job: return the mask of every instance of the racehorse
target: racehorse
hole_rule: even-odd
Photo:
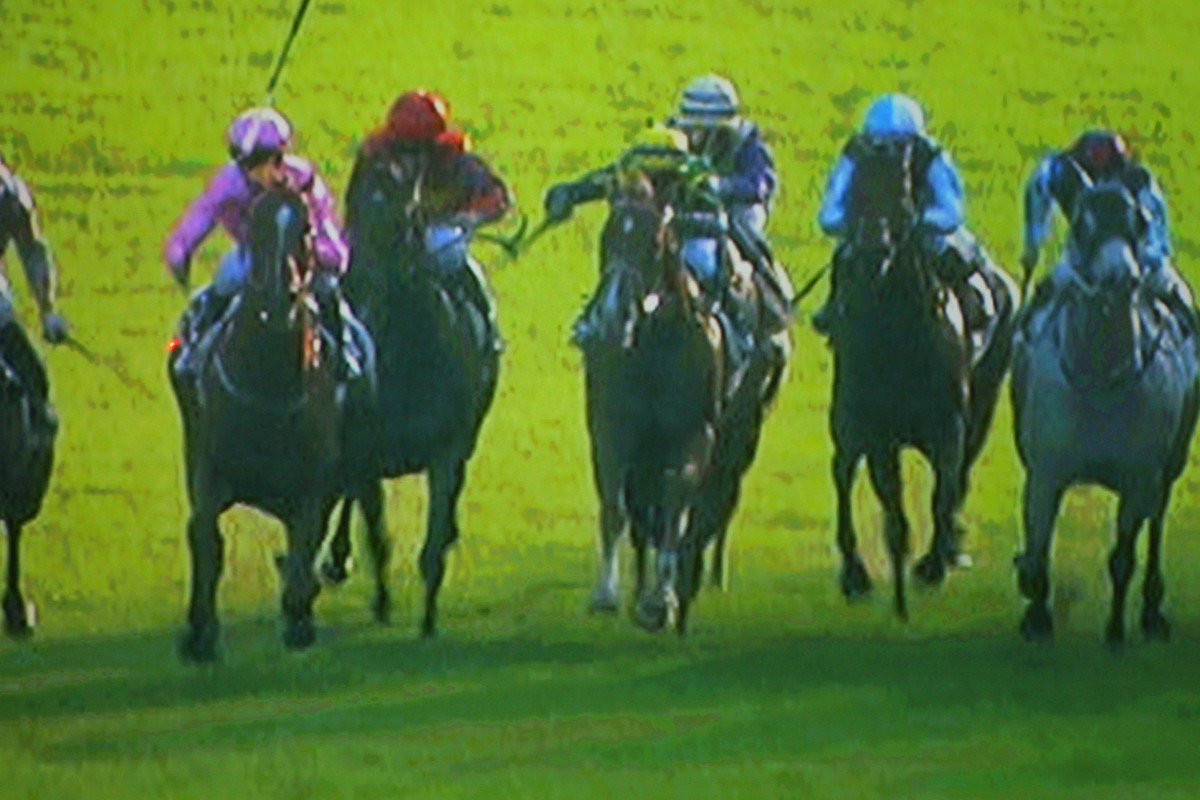
[[[1144,225],[1135,200],[1124,186],[1103,184],[1087,190],[1076,203],[1071,228],[1073,258],[1066,283],[1053,304],[1033,316],[1016,337],[1011,390],[1017,446],[1026,471],[1024,498],[1025,549],[1016,559],[1019,590],[1030,601],[1019,628],[1029,641],[1052,638],[1053,622],[1047,603],[1050,591],[1049,562],[1053,530],[1063,492],[1076,484],[1099,484],[1118,494],[1117,540],[1107,562],[1114,591],[1105,639],[1114,646],[1124,642],[1125,600],[1136,562],[1135,544],[1144,520],[1150,522],[1141,627],[1146,638],[1166,640],[1170,625],[1161,610],[1165,590],[1160,561],[1164,523],[1172,485],[1185,466],[1200,403],[1200,387],[1195,334],[1182,328],[1165,306],[1145,293],[1136,249]]]
[[[343,412],[334,356],[327,352],[316,322],[316,305],[310,286],[312,262],[307,239],[308,212],[301,197],[282,188],[266,192],[251,211],[249,243],[244,247],[249,266],[246,284],[224,316],[220,329],[209,338],[194,383],[169,369],[183,424],[187,488],[191,511],[186,531],[192,560],[191,596],[181,654],[188,661],[205,662],[216,659],[218,631],[215,596],[223,565],[223,546],[218,517],[236,502],[252,506],[279,518],[287,529],[287,553],[278,560],[282,579],[283,644],[292,649],[306,648],[315,641],[312,606],[319,589],[313,565],[334,502],[343,483]]]
[[[23,527],[39,513],[49,482],[58,421],[48,404],[48,387],[44,369],[24,332],[14,320],[0,328],[0,516],[6,525],[7,539],[6,585],[3,600],[4,630],[11,637],[25,637],[33,631],[20,588],[20,540]]]
[[[591,441],[593,476],[600,500],[600,576],[591,602],[594,610],[616,610],[618,576],[617,542],[628,524],[637,562],[634,620],[653,632],[673,623],[679,633],[685,632],[688,610],[700,579],[701,552],[708,541],[700,537],[723,533],[737,491],[714,498],[705,510],[710,520],[696,527],[690,525],[712,471],[726,386],[723,334],[715,318],[700,306],[695,283],[681,262],[670,224],[671,209],[660,207],[646,184],[641,192],[620,192],[610,201],[610,213],[601,235],[601,276],[595,301],[602,305],[597,335],[584,346],[587,423]],[[646,547],[655,548],[655,584],[646,588]],[[735,472],[743,465],[730,463],[725,470]]]
[[[891,226],[880,220],[878,225],[864,225],[863,233],[839,253],[837,298],[843,309],[830,330],[835,369],[830,424],[835,451],[832,470],[837,492],[837,542],[842,558],[840,586],[848,600],[869,593],[872,584],[858,551],[849,497],[857,466],[865,456],[872,485],[884,509],[886,541],[892,568],[895,611],[906,620],[905,563],[909,549],[909,525],[903,510],[899,454],[908,445],[920,451],[931,464],[936,481],[932,500],[934,531],[929,550],[916,564],[915,576],[928,585],[938,585],[958,559],[956,516],[966,496],[969,472],[986,439],[1001,383],[1009,364],[1017,288],[999,269],[980,270],[992,310],[982,331],[968,328],[957,297],[940,279],[919,244],[909,225]]]
[[[378,395],[377,413],[365,421],[366,439],[355,446],[371,453],[366,467],[349,485],[324,569],[332,581],[344,580],[350,547],[349,528],[352,504],[357,502],[365,517],[368,545],[374,565],[376,590],[373,606],[378,621],[386,621],[391,607],[386,576],[390,548],[385,526],[382,479],[422,473],[428,476],[429,505],[426,535],[418,562],[425,587],[425,607],[420,632],[427,637],[436,633],[438,594],[445,575],[447,550],[458,538],[457,506],[465,481],[466,469],[497,388],[500,349],[497,336],[482,324],[481,310],[457,301],[427,253],[421,227],[404,223],[403,210],[392,195],[393,188],[371,185],[381,178],[365,172],[363,181],[348,193],[348,231],[351,247],[351,264],[345,284],[348,299],[376,342]]]

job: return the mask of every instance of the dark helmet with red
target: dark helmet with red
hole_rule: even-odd
[[[385,129],[390,138],[396,141],[413,142],[433,142],[448,130],[449,107],[444,97],[434,92],[421,89],[404,93],[397,98],[388,112]]]
[[[1123,138],[1117,133],[1106,131],[1088,131],[1078,139],[1072,149],[1075,158],[1094,180],[1110,177],[1120,173],[1129,164],[1131,157],[1128,146]]]

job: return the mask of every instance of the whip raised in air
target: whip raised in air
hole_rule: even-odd
[[[267,105],[273,105],[273,93],[286,61],[292,44],[299,30],[302,21],[311,0],[302,0],[293,19],[290,30],[271,76],[266,87]]]

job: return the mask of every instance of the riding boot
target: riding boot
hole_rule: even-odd
[[[217,292],[210,286],[197,293],[193,298],[181,322],[181,344],[178,355],[174,363],[176,374],[193,379],[198,369],[198,355],[203,349],[200,344],[207,340],[207,336],[228,307],[230,298]]]
[[[1057,294],[1053,279],[1045,279],[1036,284],[1033,292],[1024,303],[1017,312],[1016,327],[1027,339],[1031,333],[1030,326],[1034,318],[1043,310],[1049,307]]]
[[[839,315],[839,308],[836,300],[833,281],[831,279],[830,290],[824,302],[811,316],[811,322],[817,333],[827,338],[831,336],[832,331],[835,321]]]
[[[485,342],[491,343],[497,353],[504,349],[498,326],[495,304],[485,284],[485,280],[480,269],[472,260],[468,259],[466,264],[456,272],[461,293],[472,306],[478,310],[483,321]]]

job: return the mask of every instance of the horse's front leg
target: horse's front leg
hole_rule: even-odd
[[[622,490],[623,477],[613,458],[604,456],[600,445],[595,445],[598,452],[593,455],[593,471],[600,503],[596,585],[593,590],[589,608],[594,613],[615,613],[619,606],[619,559],[618,542],[628,522]]]
[[[1110,615],[1106,628],[1106,640],[1110,647],[1120,647],[1125,641],[1125,610],[1128,591],[1136,564],[1135,548],[1138,534],[1146,516],[1143,503],[1138,502],[1138,495],[1133,492],[1122,493],[1118,506],[1117,521],[1117,538],[1108,561],[1112,590]]]
[[[962,478],[962,468],[964,455],[965,427],[960,418],[951,431],[935,446],[929,449],[935,475],[935,484],[932,501],[934,531],[929,550],[918,562],[914,569],[915,576],[928,586],[939,586],[945,578],[947,567],[957,559],[957,532],[955,524],[955,515],[960,504],[960,493],[963,489]]]
[[[460,537],[456,516],[457,504],[465,479],[465,461],[455,458],[443,458],[434,463],[429,470],[429,507],[426,538],[419,557],[420,571],[425,584],[425,609],[421,627],[421,636],[432,637],[436,632],[438,594],[444,578],[446,563],[446,551]]]
[[[848,601],[867,595],[871,590],[871,582],[864,563],[858,552],[851,503],[851,493],[855,472],[862,457],[862,452],[835,442],[835,453],[832,464],[832,469],[837,495],[836,541],[842,558],[840,581],[841,589]]]
[[[287,648],[295,650],[305,649],[314,643],[316,636],[313,615],[313,604],[320,588],[314,572],[314,563],[321,540],[326,519],[320,500],[305,500],[285,521],[287,530],[288,550],[282,564],[282,574],[284,581],[281,604],[284,621],[283,642]]]
[[[223,570],[224,553],[223,541],[218,525],[219,507],[203,502],[193,509],[187,525],[187,534],[191,560],[191,593],[188,610],[188,627],[180,646],[181,658],[196,663],[213,662],[217,657],[217,643],[219,627],[215,606],[216,589]]]
[[[388,577],[391,555],[391,545],[385,524],[383,483],[379,480],[372,480],[365,483],[357,497],[364,516],[368,549],[370,553],[375,583],[375,592],[371,606],[374,619],[381,624],[386,624],[390,621],[391,603],[390,592],[388,586]]]
[[[885,537],[892,567],[895,611],[900,619],[907,620],[908,616],[905,592],[905,563],[909,550],[909,525],[903,510],[898,448],[890,446],[884,450],[868,455],[868,467],[872,485],[885,513]]]
[[[1027,641],[1047,641],[1053,637],[1053,623],[1048,604],[1050,590],[1049,571],[1049,556],[1054,526],[1063,493],[1062,485],[1052,476],[1039,474],[1030,468],[1026,475],[1023,509],[1025,550],[1015,558],[1019,590],[1030,602],[1020,625],[1021,634]]]
[[[1165,498],[1150,520],[1149,539],[1147,550],[1147,565],[1143,583],[1143,604],[1141,618],[1141,628],[1146,639],[1166,642],[1170,637],[1170,623],[1162,611],[1162,604],[1165,594],[1165,584],[1161,564],[1161,555],[1167,499]]]
[[[23,638],[32,633],[32,626],[27,614],[25,602],[20,590],[20,541],[22,526],[7,520],[7,550],[6,585],[3,600],[4,629],[7,634],[15,638]]]

